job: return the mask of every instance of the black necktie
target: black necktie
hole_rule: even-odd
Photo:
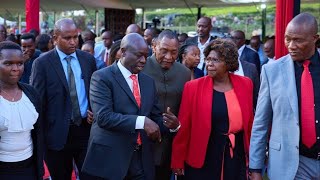
[[[73,72],[71,66],[71,62],[72,56],[68,56],[65,58],[67,62],[67,64],[68,82],[70,95],[72,107],[72,114],[71,118],[73,123],[78,126],[81,124],[82,119],[81,115],[80,110],[77,93],[76,88],[75,80]]]

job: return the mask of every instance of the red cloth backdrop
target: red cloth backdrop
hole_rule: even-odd
[[[276,35],[275,48],[275,53],[276,59],[277,59],[287,54],[288,52],[286,48],[285,49],[284,39],[285,29],[287,25],[293,17],[294,2],[293,1],[295,0],[277,0],[276,3],[276,26],[275,24],[276,29],[275,30],[276,32],[275,37]]]
[[[276,38],[275,45],[275,53],[276,59],[277,59],[287,54],[288,52],[285,46],[284,41],[285,30],[287,25],[294,16],[300,13],[300,5],[301,1],[299,0],[277,0],[276,3],[276,21],[275,28],[276,26],[275,33]]]
[[[39,16],[40,4],[40,0],[25,0],[26,18],[26,31],[29,32],[29,30],[34,29],[38,31],[39,33]]]

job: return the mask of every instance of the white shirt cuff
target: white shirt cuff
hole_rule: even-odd
[[[144,129],[145,116],[138,116],[136,120],[135,130],[136,129]]]
[[[181,126],[180,122],[179,125],[176,129],[169,129],[170,132],[173,133],[177,132],[180,128]]]

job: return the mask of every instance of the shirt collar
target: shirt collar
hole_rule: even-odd
[[[130,77],[132,74],[128,69],[124,67],[120,61],[120,59],[117,64],[118,67],[122,74],[125,78],[130,78]]]
[[[210,35],[209,37],[203,46],[209,43],[211,38]],[[202,45],[200,41],[200,37],[198,35],[198,44],[201,44]]]
[[[70,57],[76,58],[76,52],[73,53],[69,55],[67,55],[63,52],[61,50],[60,51],[58,47],[56,47],[56,50],[58,54],[61,61],[65,59],[67,56],[72,56]]]

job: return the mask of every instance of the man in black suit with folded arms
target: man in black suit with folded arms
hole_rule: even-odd
[[[148,47],[142,36],[136,33],[130,33],[123,38],[120,46],[122,57],[119,61],[111,66],[99,70],[93,74],[90,86],[90,99],[94,116],[94,121],[91,130],[87,155],[82,170],[83,172],[92,175],[94,179],[123,180],[155,180],[155,168],[153,158],[152,144],[155,142],[161,142],[161,133],[168,133],[167,122],[172,120],[170,118],[163,121],[162,114],[158,106],[158,101],[155,83],[153,79],[141,72],[145,64],[148,53]]]
[[[53,180],[70,180],[73,166],[73,158],[79,170],[81,169],[87,149],[87,145],[92,121],[92,113],[88,110],[90,109],[89,98],[89,84],[92,73],[96,70],[96,66],[94,57],[88,53],[76,49],[78,45],[78,32],[75,23],[70,19],[60,19],[55,24],[53,37],[55,42],[56,47],[52,50],[35,60],[33,64],[31,78],[31,83],[38,91],[43,102],[44,116],[45,148],[46,146],[45,159],[51,176]],[[80,176],[81,180],[88,179],[80,172]]]

